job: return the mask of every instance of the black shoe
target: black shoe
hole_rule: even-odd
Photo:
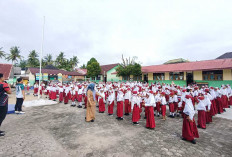
[[[99,108],[99,106],[95,106],[98,108]]]
[[[176,116],[179,117],[179,114]]]
[[[147,119],[147,117],[144,117],[144,119]]]
[[[94,120],[91,120],[91,122],[94,122]]]
[[[206,124],[210,124],[208,121]]]
[[[86,107],[82,108],[85,109],[86,109]]]
[[[5,133],[5,131],[0,131],[0,133]]]
[[[160,117],[160,115],[157,115],[157,117]]]
[[[195,139],[191,141],[192,144],[196,144],[196,143]]]
[[[221,114],[219,111],[218,114]]]
[[[123,114],[127,116],[130,114],[128,113]]]
[[[62,103],[62,101],[59,102]]]
[[[201,128],[198,124],[197,127],[197,128]]]
[[[175,118],[176,117],[172,115],[171,118]]]
[[[170,117],[172,117],[172,115],[167,116]]]
[[[5,136],[5,133],[0,133],[0,136]]]
[[[120,117],[119,120],[123,120],[123,117]]]
[[[85,119],[86,121],[86,116]]]
[[[182,140],[186,141],[186,139],[182,137]]]
[[[78,106],[78,108],[82,108],[82,106]]]

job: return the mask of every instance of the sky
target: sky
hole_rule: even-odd
[[[20,46],[21,54],[26,60],[30,50],[36,50],[39,54],[41,51],[43,19],[45,15],[44,40],[43,56],[52,53],[53,59],[62,51],[68,59],[74,55],[79,58],[79,66],[88,61],[91,57],[95,57],[101,65],[117,63],[122,63],[121,57],[123,53],[125,58],[137,56],[137,61],[144,66],[161,64],[171,59],[182,58],[192,61],[214,59],[226,52],[232,52],[232,0],[196,0],[192,1],[180,0],[0,0],[0,6],[1,10],[0,17],[0,46],[7,54],[12,46]],[[7,63],[5,59],[0,59],[0,62]]]

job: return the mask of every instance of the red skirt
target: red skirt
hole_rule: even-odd
[[[114,102],[114,101],[109,105],[108,106],[108,114],[113,114]]]
[[[146,127],[149,128],[155,128],[156,124],[155,123],[154,110],[152,106],[148,106],[147,108],[147,112]]]
[[[72,95],[72,99],[71,99],[73,103],[76,99],[76,95]]]
[[[206,118],[205,113],[207,113],[203,110],[198,110],[198,126],[205,129],[206,127]]]
[[[195,138],[199,138],[199,136],[196,124],[194,119],[194,117],[192,122],[190,122],[188,121],[186,117],[188,116],[184,114],[183,119],[182,135],[182,137],[189,141],[195,140],[193,139]]]
[[[165,116],[166,114],[166,105],[161,105],[161,108],[162,116]]]
[[[220,97],[217,97],[216,101],[216,105],[218,109],[218,112],[223,113],[223,111],[222,102]]]
[[[64,103],[67,104],[69,100],[68,94],[66,95],[65,95],[64,99]]]
[[[222,95],[221,100],[222,98],[222,104],[223,102],[222,106],[223,104],[223,108],[229,108],[228,105],[228,99],[226,95]]]
[[[169,106],[170,113],[171,111],[173,114],[174,110],[174,103],[170,103]]]
[[[62,102],[63,100],[63,92],[60,92],[59,95],[59,101]]]
[[[232,106],[232,96],[230,96],[229,99],[229,105]]]
[[[178,102],[174,102],[174,111],[177,111],[178,107]]]
[[[27,87],[27,91],[29,91],[30,87],[28,85]]]
[[[105,105],[102,97],[100,100],[99,98],[99,112],[105,112]]]
[[[38,94],[38,88],[34,88],[34,94]]]
[[[117,101],[117,117],[123,117],[123,101],[119,101],[118,103]]]
[[[54,100],[57,98],[56,93],[57,92],[51,91],[51,99]]]
[[[132,122],[138,122],[140,119],[140,110],[138,105],[136,104],[134,104],[132,115]]]
[[[149,107],[145,106],[145,117],[149,116],[148,115],[148,108]],[[154,112],[154,111],[153,110],[153,112]]]
[[[72,98],[71,92],[69,92],[68,95],[69,100],[73,99]]]
[[[124,101],[125,105],[125,110],[124,108],[125,112],[125,113],[129,113],[129,99],[125,99],[125,103]]]
[[[160,102],[157,102],[156,105],[157,106],[153,109],[156,110],[158,111],[156,112],[160,112]]]
[[[78,100],[78,102],[82,102],[82,95],[80,93],[77,98]],[[97,98],[96,100],[98,100]]]

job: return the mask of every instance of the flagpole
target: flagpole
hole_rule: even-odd
[[[44,37],[44,33],[45,19],[45,15],[43,18],[43,22],[42,37],[41,49],[40,54],[40,66],[39,81],[39,86],[38,90],[39,88],[38,93],[38,100],[40,97],[40,91],[41,89],[42,91],[42,87],[40,90],[41,79],[42,79],[41,76],[41,69],[42,65],[43,51]]]

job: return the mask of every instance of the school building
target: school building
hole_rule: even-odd
[[[143,66],[142,69],[142,77],[143,81],[147,81],[148,83],[152,83],[156,82],[165,83],[171,84],[173,82],[178,85],[182,86],[190,84],[195,82],[195,83],[200,85],[202,84],[211,86],[215,87],[219,87],[223,84],[230,84],[232,87],[232,58],[228,58],[226,59],[221,59],[209,60],[190,62],[179,63],[169,64],[156,65],[148,66]]]

